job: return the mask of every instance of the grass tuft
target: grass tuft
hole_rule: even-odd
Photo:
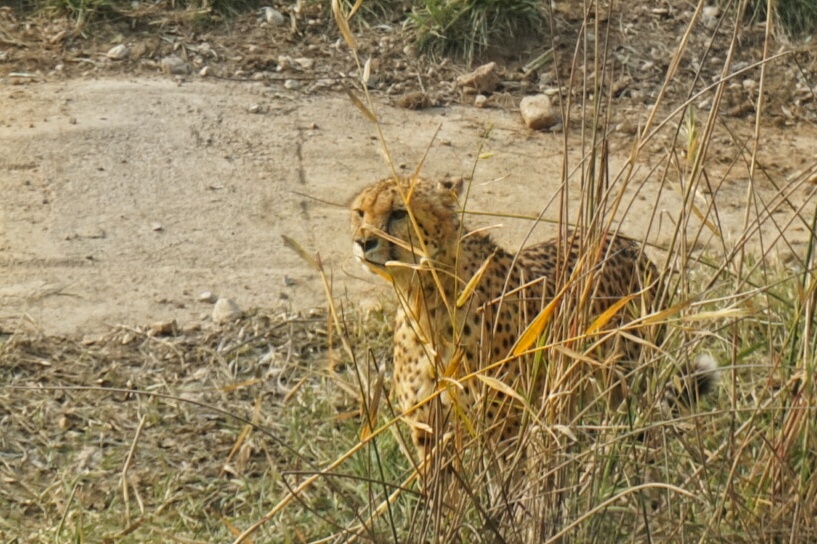
[[[773,4],[774,21],[782,34],[794,40],[800,40],[813,38],[817,32],[817,0],[776,0]],[[766,19],[768,7],[768,2],[764,0],[755,0],[748,4],[747,14],[751,20],[761,21]]]
[[[424,0],[419,7],[415,7],[409,19],[409,23],[415,34],[417,43],[421,50],[434,55],[455,54],[463,55],[470,61],[475,55],[483,52],[491,47],[507,44],[509,40],[523,38],[535,40],[544,36],[546,21],[541,1],[536,0]]]

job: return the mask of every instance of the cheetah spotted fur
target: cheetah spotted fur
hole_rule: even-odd
[[[399,300],[395,323],[392,392],[412,431],[412,438],[421,460],[451,423],[453,409],[470,410],[481,400],[478,380],[451,381],[498,363],[484,374],[517,389],[524,378],[519,359],[507,358],[524,328],[559,291],[558,279],[568,277],[578,265],[581,253],[577,242],[563,243],[557,238],[523,249],[516,255],[499,247],[485,231],[470,231],[462,225],[458,198],[463,183],[450,181],[434,182],[418,179],[386,179],[365,188],[352,202],[351,222],[354,254],[364,267],[392,283]],[[658,272],[637,243],[629,239],[611,235],[601,244],[592,267],[592,313],[599,316],[623,297],[634,297],[609,324],[618,325],[631,321],[650,308],[659,283]],[[495,394],[483,412],[488,419],[501,422],[494,433],[500,443],[518,435],[521,418],[509,417],[502,396]],[[638,353],[638,344],[624,339],[624,358]],[[461,293],[485,265],[471,294]],[[437,392],[438,402],[428,400]]]

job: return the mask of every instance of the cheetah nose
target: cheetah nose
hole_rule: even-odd
[[[360,239],[356,240],[357,245],[359,246],[361,250],[364,255],[370,251],[373,250],[378,246],[379,242],[378,238],[371,238],[367,239]]]

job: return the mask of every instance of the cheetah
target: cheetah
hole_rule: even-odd
[[[365,268],[391,283],[399,300],[395,318],[392,393],[410,428],[415,449],[422,461],[446,432],[456,414],[473,414],[479,402],[487,420],[497,422],[489,434],[503,444],[519,434],[522,417],[513,417],[507,407],[515,390],[525,389],[536,399],[537,384],[522,383],[532,373],[523,371],[523,358],[510,356],[528,325],[542,315],[570,278],[578,278],[591,297],[590,314],[597,317],[616,307],[615,315],[608,318],[607,329],[614,330],[643,316],[653,308],[662,283],[657,269],[636,242],[622,236],[606,235],[595,252],[580,246],[578,235],[556,238],[526,248],[514,254],[498,246],[486,232],[464,227],[459,200],[463,182],[447,180],[435,182],[416,177],[385,179],[365,188],[350,205],[354,255]],[[637,327],[613,339],[612,361],[637,358],[640,346]],[[710,380],[696,378],[697,394],[702,394],[711,386]],[[494,394],[486,401],[484,383],[491,383]]]

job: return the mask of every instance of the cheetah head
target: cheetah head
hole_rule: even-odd
[[[460,224],[457,198],[462,188],[462,180],[433,182],[418,178],[381,180],[365,189],[353,200],[351,207],[351,221],[354,255],[367,269],[391,281],[410,275],[411,267],[424,261],[445,264],[458,240]]]

